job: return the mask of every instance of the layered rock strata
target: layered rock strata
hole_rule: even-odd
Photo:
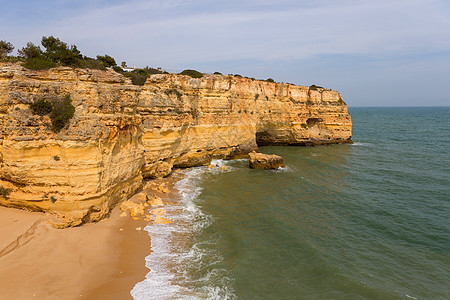
[[[106,216],[112,207],[132,194],[140,187],[143,177],[163,177],[169,174],[173,167],[186,167],[206,165],[214,158],[230,159],[244,157],[260,145],[274,144],[285,145],[313,145],[351,142],[351,119],[339,93],[328,89],[303,87],[290,84],[267,82],[232,76],[207,75],[200,79],[174,74],[151,75],[143,87],[132,85],[130,80],[111,70],[106,71],[60,67],[43,71],[30,71],[17,64],[0,64],[0,185],[9,190],[9,196],[0,195],[0,204],[12,207],[25,207],[33,210],[54,212],[65,218],[65,226],[73,226],[85,222],[96,221]],[[68,125],[58,133],[52,131],[49,117],[33,115],[29,105],[40,99],[58,99],[70,94],[76,112]]]

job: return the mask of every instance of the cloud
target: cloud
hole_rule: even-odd
[[[174,70],[185,68],[202,68],[206,71],[219,71],[246,74],[261,78],[272,77],[300,83],[310,81],[327,83],[332,88],[350,90],[356,99],[358,94],[366,95],[363,89],[350,85],[356,82],[367,85],[390,85],[384,78],[390,78],[390,82],[402,81],[404,86],[415,85],[419,82],[442,82],[441,77],[448,75],[444,67],[450,59],[450,3],[446,0],[324,0],[309,1],[291,0],[214,0],[128,0],[64,0],[26,1],[11,1],[0,13],[0,39],[7,39],[20,48],[28,41],[39,42],[42,35],[54,35],[71,44],[76,44],[83,53],[90,56],[107,53],[115,57],[117,61],[126,60],[129,64],[159,66]],[[398,95],[405,99],[413,97],[420,98],[420,94]],[[371,78],[372,82],[365,83],[363,78]],[[424,79],[421,73],[430,75]],[[397,93],[392,85],[392,94]]]
[[[111,5],[106,5],[106,1],[94,1],[94,5],[77,7],[72,15],[33,28],[31,32],[39,37],[44,34],[55,34],[67,39],[81,42],[85,48],[89,48],[89,44],[102,44],[132,52],[142,60],[150,51],[164,61],[171,60],[180,63],[187,59],[193,62],[255,58],[266,60],[280,60],[299,59],[330,54],[380,56],[396,56],[414,53],[429,53],[450,50],[450,24],[448,15],[448,6],[439,1],[400,0],[382,1],[349,0],[335,1],[318,1],[312,6],[309,1],[211,1],[199,0],[193,1],[168,0],[164,1],[118,1]]]

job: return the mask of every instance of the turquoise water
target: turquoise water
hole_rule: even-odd
[[[195,168],[187,171],[187,178],[177,186],[184,195],[179,207],[186,211],[183,229],[172,227],[164,237],[170,241],[161,251],[171,249],[173,256],[166,258],[165,277],[158,278],[159,272],[149,273],[147,281],[168,283],[159,299],[450,299],[450,108],[352,108],[350,112],[353,122],[353,145],[337,145],[322,147],[262,147],[260,152],[282,155],[288,168],[276,171],[248,170],[248,161],[216,161],[220,165],[225,164],[229,169],[223,171]],[[141,286],[141,293],[134,293],[135,299],[150,295],[150,287]],[[176,238],[180,231],[190,238]],[[154,234],[162,227],[152,227]]]

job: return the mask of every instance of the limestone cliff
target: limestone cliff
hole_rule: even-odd
[[[160,177],[168,175],[174,167],[188,167],[208,164],[212,158],[230,159],[244,157],[259,145],[273,144],[288,145],[312,145],[351,142],[351,120],[346,106],[338,92],[321,88],[314,89],[290,84],[274,83],[231,76],[207,75],[200,79],[174,74],[152,75],[143,86],[135,86],[126,78],[111,70],[104,71],[61,67],[43,71],[30,71],[16,64],[0,64],[0,185],[11,190],[9,197],[0,195],[0,204],[12,207],[24,207],[34,210],[54,212],[65,218],[64,227],[101,219],[120,201],[128,197],[140,186],[143,177]],[[33,115],[29,105],[40,99],[61,98],[69,94],[76,109],[69,125],[58,133],[52,131],[49,117]]]

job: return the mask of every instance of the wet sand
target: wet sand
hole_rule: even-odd
[[[142,217],[136,220],[128,216],[124,217],[122,212],[117,206],[112,212],[110,218],[94,224],[86,224],[79,227],[63,229],[55,229],[46,222],[51,216],[40,213],[0,207],[0,290],[2,299],[132,299],[130,292],[136,283],[142,281],[149,270],[145,267],[145,258],[151,251],[149,234],[143,229],[150,222]],[[147,184],[146,193],[158,196],[166,203],[172,197],[176,197],[176,192],[173,188],[174,183],[182,177],[181,173],[176,173],[172,176]],[[147,211],[152,207],[146,207]],[[139,227],[143,230],[135,230]]]

